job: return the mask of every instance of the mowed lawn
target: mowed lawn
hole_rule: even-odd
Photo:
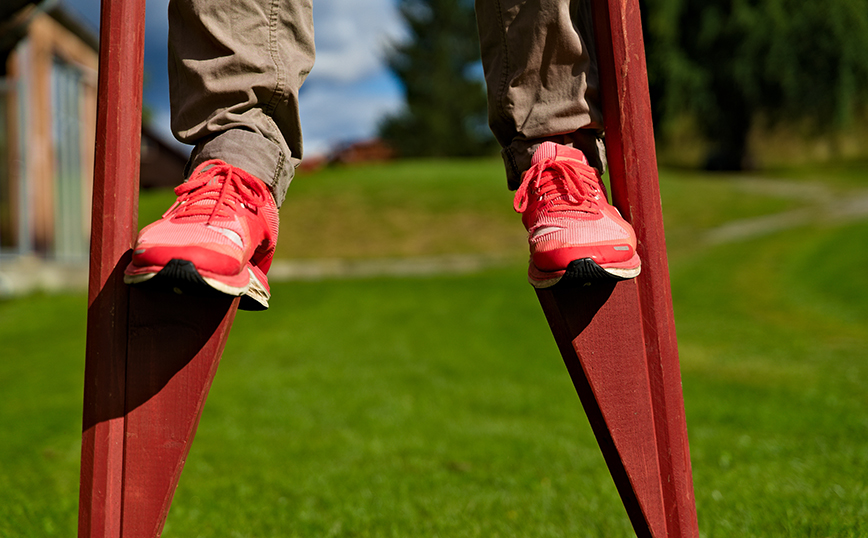
[[[633,533],[533,293],[525,278],[525,245],[498,161],[413,161],[324,171],[298,178],[282,211],[281,258],[370,258],[477,253],[501,255],[505,265],[474,274],[275,283],[269,312],[238,314],[167,523],[165,537],[435,537],[625,537]],[[868,166],[857,164],[841,170],[777,171],[764,177],[724,177],[664,169],[661,178],[700,530],[704,537],[860,537],[868,534],[868,218],[857,209],[835,220],[834,207],[867,195]],[[39,295],[0,302],[0,425],[0,537],[73,536],[76,528],[86,298],[82,295]],[[141,202],[143,222],[166,208],[170,193],[148,193]],[[796,215],[790,219],[762,220],[768,214]]]

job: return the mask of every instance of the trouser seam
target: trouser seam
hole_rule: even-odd
[[[502,154],[505,158],[507,169],[507,185],[510,190],[516,190],[520,186],[522,178],[515,156],[513,149],[509,146],[504,148]]]
[[[272,179],[269,186],[273,196],[278,205],[282,204],[282,200],[278,201],[279,196],[277,192],[279,185],[280,172],[283,170],[286,165],[286,161],[287,157],[283,151],[280,151],[278,155],[278,162],[273,172]],[[291,177],[293,175],[291,170],[290,175]]]
[[[284,90],[284,79],[285,75],[281,65],[277,39],[279,15],[279,0],[272,0],[269,16],[269,32],[268,41],[269,53],[276,71],[276,81],[274,89],[270,98],[264,109],[269,118],[274,113],[281,98]]]
[[[502,3],[499,0],[495,2],[496,6],[500,32],[501,36],[503,55],[503,59],[502,74],[499,86],[496,106],[501,118],[506,117],[505,107],[504,103],[508,85],[510,69],[508,41],[505,26],[502,7]]]

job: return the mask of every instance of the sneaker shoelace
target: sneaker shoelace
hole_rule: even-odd
[[[534,212],[544,209],[548,211],[575,211],[595,215],[600,212],[598,200],[605,195],[594,170],[586,167],[576,167],[562,160],[545,159],[532,166],[526,173],[523,181],[516,193],[514,200],[514,208],[517,213]]]
[[[191,179],[175,188],[178,199],[164,214],[164,218],[175,211],[174,218],[201,218],[207,216],[207,224],[219,219],[231,219],[240,208],[248,208],[255,212],[266,205],[267,197],[271,196],[264,184],[243,171],[218,160],[203,162],[194,172]]]

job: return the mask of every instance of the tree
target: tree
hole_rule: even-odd
[[[821,3],[801,0],[646,0],[646,42],[653,104],[658,120],[664,124],[682,114],[690,114],[715,147],[707,162],[709,169],[740,169],[747,163],[747,136],[754,123],[761,118],[772,123],[806,121],[818,132],[830,133],[847,125],[868,102],[868,0],[825,0]]]
[[[475,74],[480,61],[480,56],[473,4],[467,0],[400,0],[400,12],[406,24],[409,36],[405,42],[394,45],[388,57],[388,64],[402,82],[405,90],[405,106],[403,111],[384,120],[380,127],[380,136],[405,156],[468,156],[492,152],[496,144],[487,126],[487,106],[483,82]]]

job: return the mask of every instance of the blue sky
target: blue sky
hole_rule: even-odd
[[[378,120],[388,113],[400,109],[402,102],[401,86],[385,66],[383,54],[389,42],[401,38],[403,31],[395,0],[313,0],[317,54],[316,64],[301,91],[300,99],[306,156],[324,152],[338,142],[370,137],[375,134]],[[144,100],[154,114],[156,130],[170,141],[166,43],[168,33],[167,12],[168,0],[147,0],[145,59],[146,82]],[[97,31],[99,20],[99,0],[62,0],[63,5]]]

